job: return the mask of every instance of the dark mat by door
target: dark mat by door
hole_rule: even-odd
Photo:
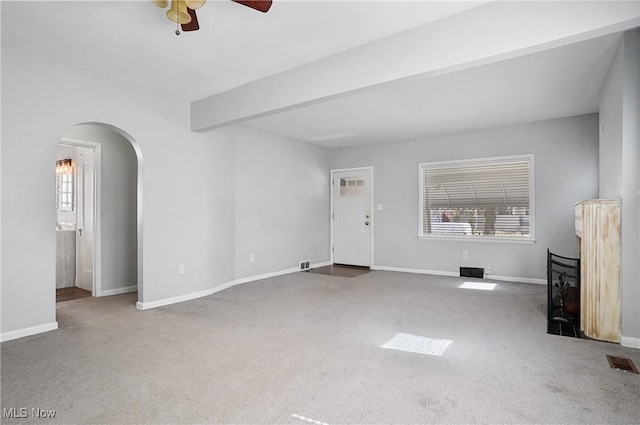
[[[345,265],[335,264],[332,265],[316,268],[310,270],[310,273],[314,273],[328,275],[351,278],[366,274],[370,272],[370,268],[366,267],[353,266]]]

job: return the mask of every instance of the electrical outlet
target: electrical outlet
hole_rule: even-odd
[[[249,262],[252,263],[255,261],[255,257],[254,254],[250,254],[249,257]]]
[[[305,263],[305,269],[310,269],[310,263],[311,262],[307,261]]]
[[[462,259],[468,259],[468,251],[463,251],[462,254]]]
[[[184,275],[185,273],[185,265],[183,264],[179,264],[178,269],[178,274],[180,275]]]
[[[300,270],[308,270],[310,267],[310,262],[308,261],[302,261],[298,264],[300,265]]]
[[[491,274],[492,269],[491,266],[486,266],[485,269],[485,273],[486,275]]]

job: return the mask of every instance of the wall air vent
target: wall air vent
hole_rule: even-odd
[[[460,277],[485,278],[484,277],[484,270],[483,268],[473,267],[460,267]]]

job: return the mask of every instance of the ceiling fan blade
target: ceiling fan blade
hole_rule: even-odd
[[[268,12],[272,4],[271,0],[231,0],[233,1],[264,13]]]
[[[191,20],[189,23],[185,24],[181,24],[182,31],[186,32],[189,31],[194,31],[199,30],[199,25],[195,10],[190,8],[187,8],[187,13],[191,16]]]

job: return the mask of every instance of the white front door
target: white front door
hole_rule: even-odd
[[[333,236],[333,263],[342,264],[371,267],[371,231],[372,225],[371,202],[371,192],[372,170],[367,168],[358,170],[334,172],[332,184],[333,208],[332,216]]]
[[[94,250],[94,181],[95,169],[94,150],[80,155],[78,171],[78,210],[77,233],[77,287],[93,292]]]

